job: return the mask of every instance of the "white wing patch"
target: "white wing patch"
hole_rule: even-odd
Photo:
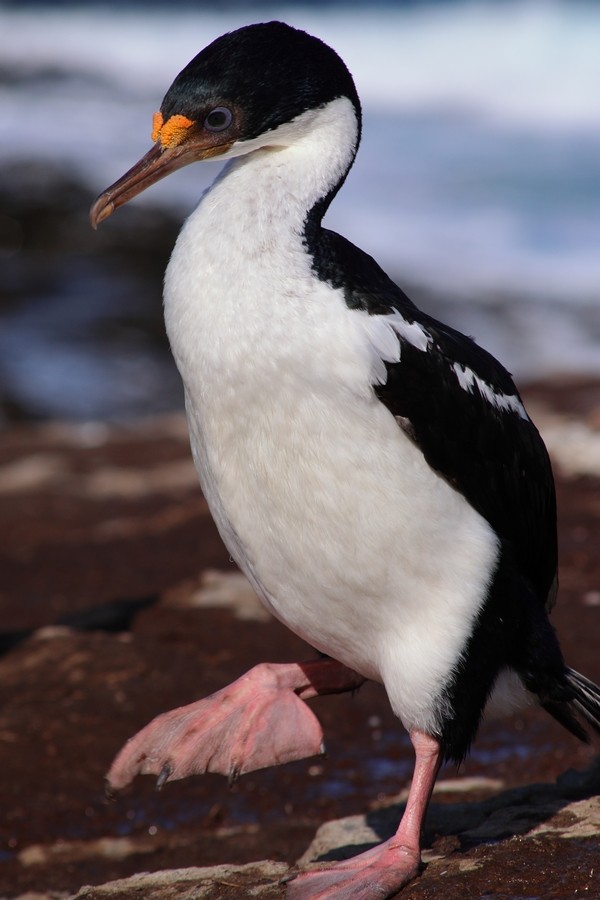
[[[514,412],[524,420],[528,420],[528,416],[520,400],[514,395],[507,395],[503,393],[496,392],[492,387],[478,376],[469,368],[458,363],[454,363],[452,367],[456,375],[460,387],[469,393],[474,393],[476,387],[481,396],[492,405],[501,410]]]
[[[416,322],[408,322],[403,318],[399,312],[395,310],[393,314],[386,317],[389,321],[389,325],[399,336],[405,340],[415,348],[424,352],[428,350],[433,341],[431,335],[427,332],[425,328]]]
[[[372,382],[376,384],[385,384],[387,380],[387,371],[384,363],[400,363],[401,351],[400,338],[422,352],[427,351],[433,342],[431,335],[420,325],[416,322],[409,322],[395,309],[391,314],[381,315],[371,315],[363,313],[366,317],[365,324],[368,332],[371,350],[373,351],[372,360]]]
[[[399,363],[401,358],[401,344],[399,337],[421,352],[427,352],[433,344],[433,337],[420,323],[407,321],[396,308],[391,314],[383,315],[370,315],[364,311],[360,311],[368,334],[371,354],[371,380],[373,384],[385,385],[387,378],[387,371],[385,363]],[[525,420],[529,418],[518,396],[505,394],[497,391],[468,367],[455,362],[452,367],[461,388],[469,393],[474,393],[476,389],[485,400],[499,410],[516,413],[519,417]]]

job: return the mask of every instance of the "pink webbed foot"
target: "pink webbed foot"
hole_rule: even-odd
[[[292,690],[278,683],[276,668],[265,665],[256,667],[229,686],[200,701],[176,709],[158,716],[126,744],[113,763],[107,777],[109,788],[121,789],[138,774],[156,774],[159,778],[159,787],[167,781],[207,772],[224,774],[232,780],[242,773],[322,753],[323,738],[321,726],[313,713]]]
[[[302,873],[290,882],[286,894],[286,900],[359,900],[381,900],[392,897],[418,875],[420,868],[420,854],[417,849],[401,846],[394,837],[386,842],[347,861],[317,868]]]
[[[406,807],[396,834],[386,842],[351,859],[337,864],[324,866],[303,872],[290,882],[287,892],[287,900],[384,900],[393,896],[410,882],[420,871],[420,836],[425,815],[440,764],[441,750],[439,743],[434,737],[414,728],[409,734],[416,753],[415,768]]]
[[[301,698],[358,687],[364,679],[331,659],[301,664],[259,665],[225,688],[202,700],[158,716],[128,742],[116,757],[107,776],[109,790],[117,790],[127,785],[138,774],[158,775],[157,787],[161,787],[167,781],[207,772],[224,774],[232,780],[242,773],[320,754],[324,751],[322,729],[317,719]]]

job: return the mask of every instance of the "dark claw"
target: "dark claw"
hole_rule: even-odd
[[[114,801],[116,798],[116,793],[107,777],[104,780],[104,786],[105,796],[107,801]]]
[[[278,882],[282,885],[286,885],[297,878],[300,873],[297,869],[285,874]]]
[[[228,784],[229,788],[232,788],[238,779],[240,774],[240,770],[237,766],[233,766],[230,770],[228,777]]]
[[[165,763],[157,779],[156,786],[156,790],[160,791],[165,784],[173,773],[173,766],[169,763]]]

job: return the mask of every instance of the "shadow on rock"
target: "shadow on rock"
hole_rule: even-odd
[[[466,851],[483,844],[487,845],[518,836],[538,836],[544,834],[569,837],[589,837],[600,834],[600,756],[591,768],[583,772],[569,770],[559,777],[555,784],[540,784],[510,789],[478,801],[466,800],[471,789],[468,779],[442,783],[443,793],[448,796],[454,783],[458,802],[435,802],[436,792],[427,816],[424,835],[425,859],[431,858],[431,852],[438,856],[454,850]],[[299,861],[300,866],[310,863],[348,859],[390,838],[395,832],[405,807],[405,802],[382,806],[362,816],[353,816],[324,824],[317,833],[313,842]],[[479,780],[476,787],[482,788]]]

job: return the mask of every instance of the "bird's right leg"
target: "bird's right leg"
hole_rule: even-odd
[[[409,734],[416,754],[414,773],[405,810],[396,834],[382,844],[343,862],[332,864],[317,865],[301,873],[289,883],[286,895],[287,900],[385,900],[393,897],[419,873],[421,862],[421,830],[442,758],[442,751],[439,741],[430,735],[413,728]]]
[[[232,779],[246,772],[323,753],[323,735],[319,721],[303,701],[316,696],[353,690],[365,682],[365,678],[331,658],[301,663],[258,665],[227,687],[204,699],[158,716],[128,742],[116,757],[107,776],[109,790],[117,790],[125,786],[138,774],[158,775],[158,788],[167,781],[207,772],[221,773]]]

